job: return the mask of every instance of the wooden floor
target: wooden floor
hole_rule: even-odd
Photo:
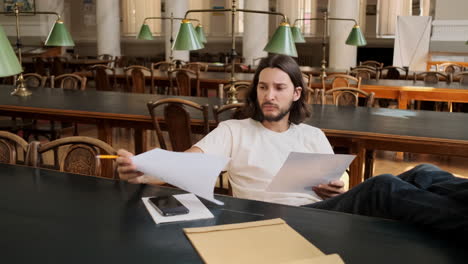
[[[378,175],[388,173],[396,175],[417,165],[423,163],[430,163],[438,166],[452,173],[457,176],[468,178],[468,158],[455,157],[451,156],[442,156],[425,154],[399,153],[388,151],[376,151],[375,170],[374,175]],[[133,150],[134,147],[132,137],[132,131],[129,129],[113,129],[113,147],[117,149],[122,148]],[[81,136],[86,136],[97,137],[97,130],[95,126],[91,125],[85,125],[79,124],[79,132]],[[155,135],[149,133],[148,140],[149,148],[153,148],[158,146]],[[65,130],[62,137],[71,136],[71,130]]]

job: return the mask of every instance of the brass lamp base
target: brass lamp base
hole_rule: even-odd
[[[12,93],[11,91],[11,95],[20,96],[28,96],[32,94],[32,92],[25,88],[24,87],[22,88],[17,87]]]

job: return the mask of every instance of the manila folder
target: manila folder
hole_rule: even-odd
[[[183,230],[205,263],[316,263],[339,264],[344,263],[339,256],[335,254],[327,256],[288,225],[283,219],[275,219],[235,224],[220,225],[216,226],[195,228],[186,228]]]

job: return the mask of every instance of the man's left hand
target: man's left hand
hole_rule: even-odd
[[[345,192],[344,187],[344,182],[340,180],[335,180],[337,181],[332,181],[327,184],[320,184],[316,186],[313,186],[312,189],[317,195],[323,199],[331,198],[332,197],[336,196]]]

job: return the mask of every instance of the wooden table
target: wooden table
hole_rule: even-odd
[[[379,80],[362,80],[361,85],[361,89],[367,92],[374,92],[376,98],[393,99],[398,100],[398,109],[406,109],[411,100],[413,100],[447,102],[453,102],[468,103],[468,85],[464,85],[457,82],[453,82],[449,83],[445,82],[441,82],[434,84],[426,83],[422,81],[404,80],[388,80],[383,79]],[[322,88],[322,85],[320,81],[316,79],[312,86],[314,88]]]
[[[346,264],[362,264],[373,263],[388,264],[420,263],[429,264],[452,263],[465,263],[468,257],[465,246],[461,243],[434,235],[415,226],[394,221],[314,209],[288,206],[222,196],[215,197],[226,203],[223,207],[204,202],[215,218],[155,225],[142,202],[141,197],[176,194],[182,192],[176,189],[143,185],[135,185],[117,181],[18,166],[0,164],[0,241],[3,263],[114,263],[202,263],[202,260],[183,232],[182,228],[209,226],[281,218],[307,240],[327,254],[338,253]]]
[[[320,128],[326,133],[333,145],[342,145],[351,146],[353,151],[358,156],[351,166],[350,183],[352,187],[362,181],[363,175],[364,149],[375,149],[468,157],[468,114],[427,111],[416,111],[380,108],[371,109],[358,107],[338,107],[327,105],[312,105],[312,117],[304,122]],[[112,145],[112,127],[126,127],[135,129],[135,152],[140,153],[145,151],[144,129],[153,129],[146,105],[148,101],[168,97],[159,95],[96,91],[92,90],[82,91],[76,91],[46,88],[42,89],[31,89],[33,93],[30,97],[17,97],[9,95],[13,86],[0,86],[0,115],[40,119],[47,119],[83,123],[98,124],[98,138]],[[219,105],[223,103],[220,99],[203,97],[180,97],[194,101],[200,104]],[[193,128],[200,127],[201,117],[197,112],[192,115]],[[162,117],[162,111],[156,114]]]

